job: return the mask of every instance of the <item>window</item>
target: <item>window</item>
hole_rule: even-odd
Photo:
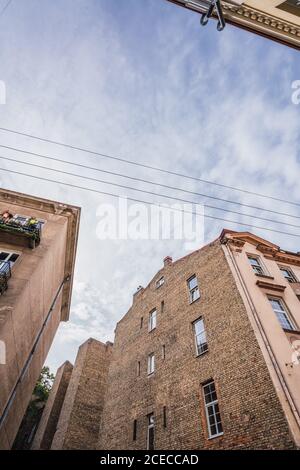
[[[147,442],[147,450],[154,450],[154,437],[155,425],[154,414],[152,413],[147,416],[148,422]]]
[[[137,437],[137,420],[135,419],[133,423],[133,441],[136,441]]]
[[[265,271],[263,266],[259,257],[257,256],[248,255],[248,258],[254,272],[258,275],[265,275]]]
[[[162,347],[162,358],[164,361],[166,354],[166,349],[164,344]]]
[[[162,276],[161,278],[156,281],[156,288],[157,288],[161,287],[164,283],[164,277]]]
[[[149,315],[149,323],[148,328],[149,332],[156,328],[156,325],[157,313],[156,309],[155,309],[151,311]]]
[[[273,310],[277,317],[279,322],[281,325],[283,329],[290,330],[295,330],[295,327],[294,327],[290,318],[286,307],[282,299],[277,298],[273,298],[269,297],[269,300],[273,309]]]
[[[154,353],[150,353],[152,354],[149,354],[148,359],[148,375],[150,375],[154,373],[155,367],[155,358]]]
[[[223,434],[223,430],[216,391],[215,384],[213,380],[203,385],[203,391],[205,406],[205,410],[209,436],[211,438],[219,436]]]
[[[191,303],[200,298],[200,296],[197,278],[196,275],[194,275],[187,281],[188,285],[190,299],[190,303]]]
[[[291,269],[292,268],[282,266],[280,267],[279,267],[285,278],[288,282],[293,283],[298,282],[296,277]]]
[[[141,365],[140,361],[138,361],[137,366],[137,375],[139,378],[141,369]]]
[[[161,301],[161,313],[164,313],[164,309],[165,305],[164,301]]]
[[[6,267],[8,262],[10,266],[10,268],[11,268],[17,260],[19,256],[19,254],[0,251],[0,269]]]
[[[163,409],[163,427],[166,428],[167,426],[167,419],[166,406],[164,406]]]
[[[144,328],[143,327],[143,317],[141,317],[140,324],[140,329]]]
[[[203,319],[201,318],[200,318],[193,323],[195,339],[196,349],[196,354],[199,355],[203,354],[204,352],[208,350],[208,345],[207,345],[205,328]]]

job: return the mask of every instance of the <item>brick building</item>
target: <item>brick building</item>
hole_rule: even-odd
[[[19,427],[28,405],[34,388],[60,322],[68,320],[80,215],[80,208],[0,189],[0,385],[0,449],[7,449],[11,448]]]
[[[78,449],[87,450],[95,449],[97,445],[99,428],[103,409],[108,372],[112,350],[112,344],[108,342],[106,344],[91,338],[80,346],[74,366],[69,363],[63,364],[59,369],[38,429],[31,449],[44,449],[61,450]]]
[[[101,389],[101,401],[104,405],[99,420],[99,437],[97,448],[106,450],[121,449],[290,449],[300,446],[300,366],[297,351],[300,345],[300,254],[287,252],[266,240],[249,233],[224,230],[216,241],[174,262],[170,257],[165,258],[163,267],[144,289],[140,287],[133,297],[132,307],[117,324],[106,386]],[[81,430],[77,424],[76,438],[68,448],[90,448],[90,442],[85,446],[85,422]],[[94,371],[86,372],[85,377],[100,371],[102,364],[95,358]],[[91,419],[90,409],[86,416]]]

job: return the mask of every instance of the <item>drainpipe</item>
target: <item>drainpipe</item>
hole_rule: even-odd
[[[10,395],[1,417],[0,418],[0,430],[12,405],[14,401],[17,391],[18,386],[22,381],[32,361],[33,356],[43,333],[47,325],[47,324],[51,317],[56,304],[58,298],[64,286],[64,284],[70,280],[70,276],[67,276],[61,283],[56,293],[50,308],[40,330],[34,342],[33,346],[14,387]]]
[[[276,374],[279,381],[281,385],[287,401],[289,405],[290,409],[292,413],[295,418],[298,425],[300,428],[300,413],[285,378],[269,340],[252,299],[239,267],[233,255],[231,250],[228,245],[228,240],[224,239],[225,240],[220,242],[225,246],[229,257],[233,265],[236,275],[237,275],[252,312],[256,325],[261,333],[261,337],[267,350]]]

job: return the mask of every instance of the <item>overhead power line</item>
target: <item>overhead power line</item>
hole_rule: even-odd
[[[266,198],[272,200],[289,204],[295,206],[300,207],[300,203],[295,202],[286,200],[276,197],[239,188],[236,187],[214,182],[200,178],[185,174],[181,173],[142,163],[137,162],[119,157],[103,153],[61,142],[18,131],[0,126],[0,130],[6,132],[11,133],[22,136],[63,147],[74,150],[80,151],[94,156],[98,156],[109,159],[129,164],[175,176],[212,185],[219,187],[228,189],[259,197]]]
[[[0,156],[0,159],[16,163],[25,165],[36,168],[59,173],[69,176],[85,179],[91,181],[114,186],[124,189],[136,191],[144,194],[148,194],[152,196],[156,196],[165,198],[180,202],[192,204],[197,204],[197,201],[193,201],[172,196],[142,189],[136,188],[130,186],[124,185],[110,181],[101,180],[96,178],[80,175],[66,171],[58,169],[52,168],[37,164],[26,162],[12,158]],[[275,220],[253,215],[240,212],[229,209],[218,207],[206,204],[204,204],[207,208],[215,210],[219,210],[224,212],[231,213],[241,216],[249,217],[255,219],[296,228],[300,228],[300,226]]]
[[[17,171],[5,168],[0,167],[0,171],[1,171],[31,178],[38,180],[59,184],[69,187],[86,191],[93,193],[114,197],[119,198],[124,196],[117,194],[106,192],[77,185],[70,183],[63,182],[51,179],[38,176],[32,175]],[[261,230],[280,234],[297,238],[299,238],[300,234],[296,234],[266,227],[259,226],[229,219],[226,219],[206,214],[205,213],[205,218],[226,222],[236,225],[241,225],[250,228],[255,228]],[[126,197],[127,200],[131,201],[145,204],[160,207],[166,207],[161,204],[142,200],[130,197]],[[196,215],[204,215],[198,213],[181,209],[172,208],[172,210],[176,210],[180,212],[186,213],[190,213]]]
[[[56,157],[50,156],[13,147],[0,144],[0,147],[33,156],[46,159],[50,161],[54,161],[82,168],[128,179],[156,186],[159,186],[168,189],[175,190],[181,192],[227,203],[245,207],[256,210],[267,212],[278,215],[289,217],[296,219],[300,219],[300,216],[298,216],[291,214],[261,207],[217,197],[206,194],[185,189],[141,178],[127,175],[120,173],[86,165],[80,163],[76,163]],[[27,163],[10,158],[9,160],[19,163]],[[223,209],[211,206],[213,208],[223,210]],[[229,212],[235,212],[231,210],[226,210]],[[248,214],[240,214],[243,215],[252,216]],[[270,220],[264,218],[261,220]],[[0,158],[7,159],[6,157],[2,157]],[[103,182],[100,179],[99,182]]]

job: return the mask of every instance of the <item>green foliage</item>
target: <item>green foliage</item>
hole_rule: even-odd
[[[54,375],[50,372],[50,370],[48,366],[44,366],[41,372],[40,376],[36,385],[33,393],[37,398],[41,400],[46,401],[48,397],[53,384],[54,379]]]
[[[33,393],[33,397],[28,407],[27,413],[31,416],[38,416],[40,411],[44,406],[47,400],[54,381],[54,375],[50,371],[49,366],[44,366],[42,370],[37,383],[34,389]]]

